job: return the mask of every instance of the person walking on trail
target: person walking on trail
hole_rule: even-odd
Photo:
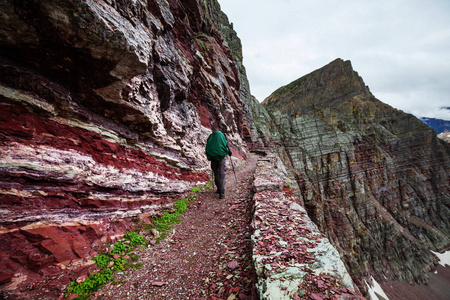
[[[205,150],[208,160],[211,161],[211,168],[214,174],[215,182],[217,189],[217,193],[219,194],[219,198],[222,199],[225,197],[225,189],[226,159],[226,155],[232,155],[231,151],[224,135],[221,131],[214,131],[208,138],[206,148]]]

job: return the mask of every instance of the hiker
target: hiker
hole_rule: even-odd
[[[216,193],[218,193],[221,200],[225,197],[225,183],[226,161],[226,155],[232,155],[231,151],[224,135],[221,131],[214,131],[208,138],[206,148],[205,150],[208,160],[211,161],[211,168],[214,174],[215,182],[217,189]]]

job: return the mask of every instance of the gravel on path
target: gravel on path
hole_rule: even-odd
[[[236,168],[237,183],[231,168],[227,174],[226,198],[220,200],[214,188],[205,191],[189,204],[188,208],[181,218],[181,222],[174,227],[169,236],[156,245],[152,245],[137,252],[143,265],[140,270],[128,270],[121,274],[117,274],[115,280],[104,287],[97,295],[98,299],[223,299],[229,300],[238,299],[257,299],[255,287],[255,273],[251,261],[252,253],[250,225],[252,214],[252,181],[257,159],[256,155],[250,154],[244,164]]]

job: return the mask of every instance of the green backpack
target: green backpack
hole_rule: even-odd
[[[207,159],[210,161],[220,161],[224,158],[225,158],[229,151],[227,144],[227,142],[224,135],[221,131],[214,131],[208,138],[206,147],[206,151]]]

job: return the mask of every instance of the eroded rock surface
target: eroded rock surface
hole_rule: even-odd
[[[436,264],[436,258],[430,250],[444,250],[450,246],[449,206],[450,202],[449,172],[450,168],[450,147],[437,138],[433,130],[413,116],[392,108],[374,97],[348,61],[338,60],[279,89],[263,102],[279,130],[271,136],[279,146],[281,156],[287,164],[298,184],[300,197],[311,218],[339,250],[355,282],[361,290],[365,291],[364,282],[371,273],[381,282],[383,277],[410,282],[427,282],[426,273]]]
[[[253,262],[255,266],[257,277],[257,286],[262,299],[323,299],[327,296],[327,299],[364,299],[353,282],[338,252],[310,219],[306,211],[292,191],[286,171],[283,164],[278,156],[271,154],[259,159],[255,172],[253,186],[255,193],[253,197],[254,205],[254,217],[252,223]]]
[[[250,137],[240,86],[246,75],[239,68],[230,48],[219,32],[219,27],[229,28],[216,1],[171,1],[80,0],[72,1],[53,0],[49,1],[2,1],[0,5],[0,166],[0,211],[2,215],[0,226],[0,283],[5,294],[24,292],[26,287],[47,290],[49,296],[89,268],[94,247],[112,240],[130,228],[130,219],[143,218],[171,204],[175,198],[209,179],[204,151],[206,140],[213,126],[226,134],[235,156],[243,159]]]

